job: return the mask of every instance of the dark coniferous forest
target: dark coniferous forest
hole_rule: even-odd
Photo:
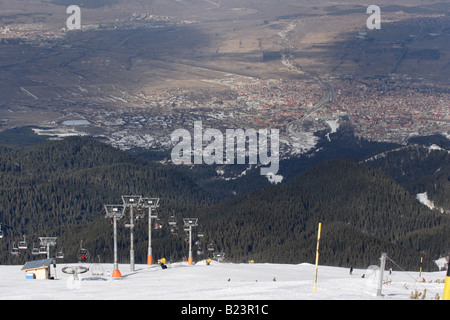
[[[347,148],[321,144],[322,153],[302,159],[287,159],[282,174],[286,177],[281,185],[273,185],[250,173],[244,180],[226,183],[205,173],[212,168],[185,168],[160,162],[158,157],[142,151],[121,151],[95,139],[72,137],[59,141],[48,141],[29,135],[25,144],[21,130],[0,135],[0,222],[5,236],[0,240],[0,264],[21,264],[33,259],[30,248],[39,245],[39,236],[58,236],[56,251],[63,251],[65,256],[61,263],[76,262],[80,243],[89,250],[92,262],[99,256],[102,262],[113,262],[112,224],[102,213],[103,205],[121,203],[121,195],[136,194],[162,199],[157,213],[163,228],[154,228],[152,245],[155,258],[165,258],[172,261],[184,260],[189,252],[181,218],[196,217],[200,220],[198,230],[206,235],[194,244],[196,260],[203,259],[212,252],[206,249],[211,242],[215,252],[225,252],[225,261],[236,262],[314,263],[318,222],[322,223],[320,263],[325,265],[363,267],[378,263],[382,252],[387,252],[390,258],[405,269],[417,270],[422,256],[424,270],[437,270],[433,260],[449,253],[450,245],[450,196],[450,157],[445,144],[439,149],[429,147],[430,140],[412,141],[409,146],[378,145],[336,136],[335,143],[346,144]],[[136,222],[135,237],[136,263],[145,263],[147,250],[147,217]],[[119,263],[129,262],[129,230],[123,226],[130,220],[126,216],[119,224]],[[416,199],[416,194],[426,191],[439,209],[431,210]],[[16,257],[10,254],[12,247],[22,240],[25,235],[29,248]],[[178,219],[179,232],[174,236],[166,222],[173,214]],[[344,150],[346,154],[335,151]]]

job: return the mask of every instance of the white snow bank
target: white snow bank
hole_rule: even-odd
[[[103,264],[104,276],[94,276],[89,272],[79,275],[80,280],[75,282],[72,275],[62,273],[62,269],[66,264],[57,264],[56,269],[56,280],[38,280],[26,279],[21,266],[0,266],[0,299],[5,300],[9,299],[82,300],[126,300],[130,299],[161,300],[329,300],[335,299],[358,300],[409,300],[412,292],[416,289],[420,292],[427,290],[426,299],[434,299],[437,293],[442,298],[444,284],[439,281],[445,279],[446,272],[421,273],[426,282],[418,282],[419,272],[393,271],[391,275],[386,270],[381,296],[376,296],[376,288],[370,279],[361,277],[368,271],[364,269],[354,269],[352,276],[347,268],[319,266],[316,294],[313,292],[315,268],[312,264],[300,264],[296,265],[251,263],[247,264],[219,263],[214,261],[209,266],[203,261],[191,266],[186,263],[170,264],[168,269],[163,270],[157,265],[135,265],[135,271],[130,271],[129,265],[119,264],[122,278],[113,280],[107,275],[112,273],[113,264]],[[52,265],[51,273],[55,273]]]

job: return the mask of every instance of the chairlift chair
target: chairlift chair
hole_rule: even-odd
[[[18,249],[25,250],[28,248],[27,243],[25,240],[25,236],[23,236],[24,238],[24,240],[19,242]]]
[[[144,208],[139,207],[138,206],[137,211],[135,214],[135,220],[137,220],[144,219],[145,217],[146,212],[145,212]]]
[[[64,254],[63,251],[60,251],[56,253],[56,258],[59,259],[63,259],[64,258]]]
[[[40,253],[39,248],[36,248],[34,244],[35,243],[33,243],[32,254],[33,255],[39,255]]]
[[[173,226],[177,224],[177,223],[176,219],[174,215],[173,215],[169,218],[168,223],[169,225]]]
[[[154,226],[154,228],[155,230],[163,228],[162,227],[162,223],[160,219],[156,219]]]
[[[17,256],[19,255],[19,250],[16,246],[15,248],[15,242],[13,242],[13,246],[11,252],[12,255]]]
[[[78,252],[78,258],[80,262],[86,262],[89,258],[89,251],[81,246],[83,241],[81,241],[80,246],[80,248]]]
[[[87,249],[80,249],[78,253],[78,258],[80,262],[84,262],[88,260],[89,256],[89,253]]]
[[[208,251],[214,251],[214,244],[211,242],[208,246],[207,250],[208,248]]]
[[[47,254],[47,247],[42,245],[39,247],[39,254]]]
[[[97,259],[98,257],[98,263],[92,265],[90,269],[93,276],[102,276],[104,274],[104,270],[103,267],[100,262],[100,257],[98,254]]]
[[[218,260],[216,261],[220,262],[224,259],[225,253],[221,252],[214,252],[213,255],[213,259]]]

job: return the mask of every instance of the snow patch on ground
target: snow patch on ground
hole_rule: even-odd
[[[432,210],[436,208],[435,207],[434,202],[428,199],[428,197],[427,192],[423,192],[425,193],[420,193],[416,195],[416,197],[419,201],[420,202]]]
[[[434,202],[429,199],[426,191],[425,193],[420,193],[416,195],[416,197],[419,201],[430,209],[432,210],[436,209],[440,210],[441,213],[443,213],[446,211],[442,208],[438,208],[440,207],[435,206]]]
[[[268,180],[271,184],[277,184],[282,182],[283,178],[283,176],[281,175],[275,175],[271,173],[267,175],[266,176]]]

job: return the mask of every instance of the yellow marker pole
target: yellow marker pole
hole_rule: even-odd
[[[318,232],[317,244],[316,253],[315,271],[314,288],[314,293],[316,293],[317,276],[318,272],[318,268],[319,250],[320,239],[321,231],[321,223],[319,223]]]
[[[420,269],[419,278],[421,281],[422,277],[421,278],[422,269],[423,257],[421,257],[420,261],[421,265],[420,263]]]
[[[448,259],[447,273],[445,281],[443,297],[442,300],[450,300],[450,255]]]

